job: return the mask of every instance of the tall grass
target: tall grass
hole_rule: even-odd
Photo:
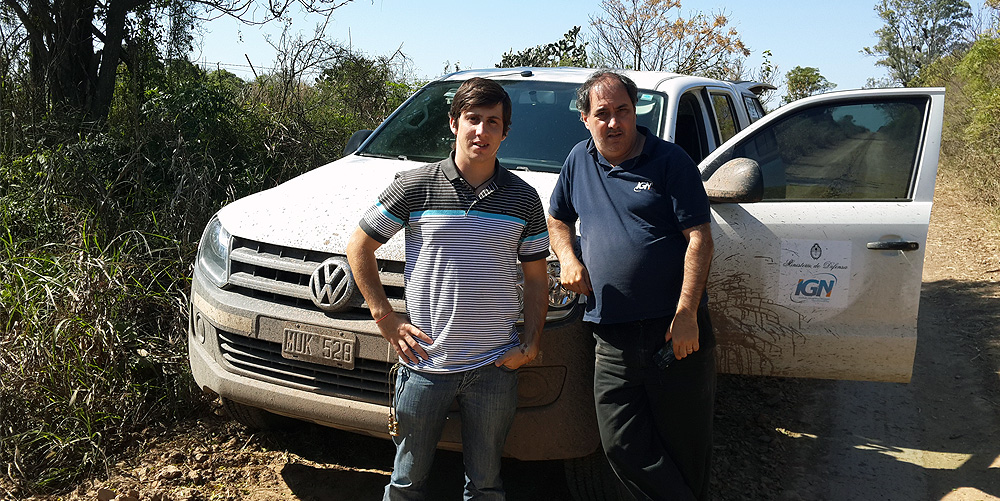
[[[197,410],[198,397],[189,381],[184,353],[184,294],[190,251],[168,238],[132,231],[101,245],[85,236],[82,245],[47,244],[37,247],[22,246],[8,233],[0,239],[0,319],[4,334],[0,346],[0,421],[5,429],[0,440],[0,455],[12,465],[8,473],[29,492],[46,491],[105,467],[107,458],[135,444],[130,438],[147,426],[167,422]]]
[[[123,453],[138,446],[143,428],[165,425],[205,410],[205,402],[192,381],[186,357],[187,297],[196,242],[206,221],[226,202],[272,186],[335,158],[355,128],[372,128],[408,94],[396,81],[381,81],[390,92],[372,91],[378,102],[345,101],[341,82],[363,72],[364,59],[353,58],[347,75],[334,67],[312,86],[294,78],[246,83],[225,72],[208,73],[182,61],[158,66],[153,60],[142,75],[123,72],[108,122],[87,124],[66,113],[48,113],[19,92],[28,90],[15,72],[0,75],[0,299],[0,486],[15,496],[60,492],[86,476],[104,476]],[[367,60],[376,76],[365,83],[377,87],[379,74],[391,76],[378,61]]]

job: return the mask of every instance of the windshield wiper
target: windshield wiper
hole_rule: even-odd
[[[396,156],[377,153],[363,152],[359,152],[358,155],[361,156],[378,158],[387,159],[401,160],[405,160],[408,158],[404,155],[396,155]]]

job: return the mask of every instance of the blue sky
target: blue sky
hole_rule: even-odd
[[[588,33],[590,16],[601,14],[600,0],[544,0],[492,2],[429,0],[356,0],[336,10],[327,32],[329,37],[370,55],[389,55],[398,48],[411,59],[413,76],[428,79],[442,74],[446,61],[463,69],[490,67],[499,62],[504,52],[557,41],[573,26],[579,25]],[[885,70],[875,65],[875,58],[860,54],[862,48],[876,43],[874,32],[883,24],[872,9],[878,0],[842,0],[837,2],[797,0],[745,1],[685,0],[681,10],[685,18],[694,10],[709,13],[724,9],[746,45],[752,50],[747,66],[760,66],[762,52],[769,49],[781,75],[796,66],[813,66],[840,90],[863,87],[868,78],[885,76]],[[266,67],[272,65],[274,52],[263,37],[269,31],[276,40],[278,30],[243,26],[229,20],[221,19],[205,25],[204,44],[192,57],[204,62],[246,65],[245,53],[256,66]],[[294,30],[311,35],[315,22],[307,19],[295,19]],[[223,66],[243,77],[250,72],[237,66]],[[978,11],[983,0],[972,0],[973,11]]]

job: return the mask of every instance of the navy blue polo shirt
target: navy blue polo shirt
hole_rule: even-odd
[[[682,148],[656,137],[646,127],[638,127],[639,133],[645,134],[645,144],[640,155],[615,168],[598,152],[592,138],[578,143],[568,155],[550,199],[549,212],[552,217],[571,225],[579,219],[583,262],[588,270],[594,291],[587,303],[584,320],[599,323],[609,324],[674,315],[680,295],[687,241],[681,231],[710,221],[709,203],[698,168]]]

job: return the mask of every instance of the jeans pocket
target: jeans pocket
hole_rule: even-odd
[[[517,373],[519,370],[519,368],[510,368],[505,365],[500,365],[499,367],[501,371],[509,373]]]

